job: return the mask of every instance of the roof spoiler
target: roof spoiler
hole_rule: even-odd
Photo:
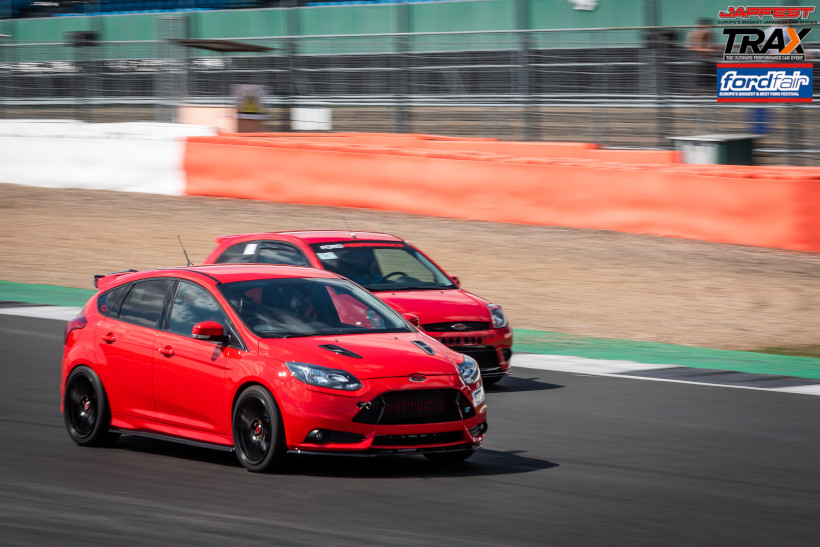
[[[111,277],[112,282],[114,278],[125,274],[137,272],[137,270],[133,269],[126,270],[104,274],[94,274],[94,287],[100,289],[100,279]],[[105,283],[106,286],[109,283]]]

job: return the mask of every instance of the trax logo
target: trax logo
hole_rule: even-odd
[[[738,18],[747,19],[754,17],[761,19],[768,17],[772,18],[783,19],[808,18],[811,13],[815,10],[814,6],[809,7],[793,6],[739,6],[737,7],[729,6],[725,12],[719,12],[720,19],[733,19]]]
[[[740,28],[725,28],[722,33],[729,36],[724,51],[724,56],[733,53],[736,42],[739,42],[739,54],[766,54],[773,50],[779,55],[804,54],[801,40],[810,32],[811,28],[805,28],[798,30],[791,28],[775,28],[771,30],[771,34],[767,40],[765,31],[760,29]]]

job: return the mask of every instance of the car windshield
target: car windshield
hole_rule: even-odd
[[[456,288],[451,279],[420,252],[411,246],[402,242],[345,241],[344,242],[313,244],[312,248],[325,269],[348,278],[372,291],[418,290],[431,289],[449,289]]]
[[[352,334],[359,333],[386,333],[411,332],[410,327],[397,313],[372,295],[346,280],[334,279],[277,278],[273,279],[260,279],[222,284],[220,290],[244,324],[258,336],[266,338]]]

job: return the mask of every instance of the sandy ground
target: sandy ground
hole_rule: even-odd
[[[180,235],[193,262],[203,261],[219,234],[300,229],[334,229],[389,232],[408,239],[430,254],[449,273],[460,277],[465,288],[504,306],[513,326],[584,335],[660,342],[728,349],[754,349],[771,346],[820,344],[820,255],[601,231],[461,221],[395,213],[197,197],[176,197],[83,190],[47,189],[0,184],[0,280],[93,288],[93,273],[183,265],[185,261],[176,236]]]

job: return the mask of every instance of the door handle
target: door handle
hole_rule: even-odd
[[[105,342],[110,344],[116,341],[116,336],[112,333],[110,332],[102,336],[102,340]]]
[[[172,347],[170,345],[161,348],[160,347],[158,351],[162,354],[168,357],[172,357],[175,353]]]

